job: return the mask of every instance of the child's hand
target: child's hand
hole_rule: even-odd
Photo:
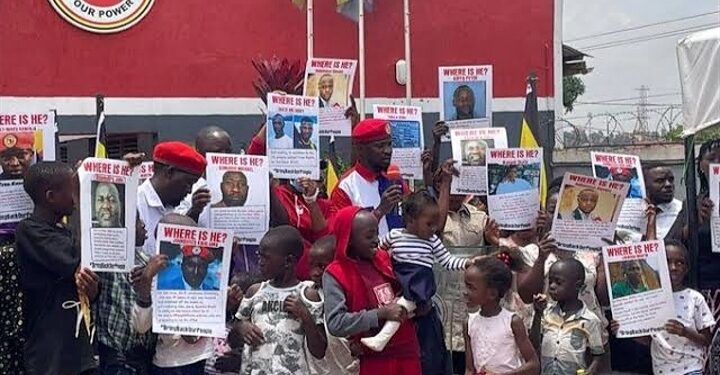
[[[286,311],[290,313],[302,322],[308,322],[313,321],[309,311],[305,305],[305,304],[301,302],[297,296],[291,295],[286,298],[284,302],[284,307]]]
[[[355,340],[350,340],[349,343],[349,348],[352,356],[357,358],[358,357],[362,356],[364,353],[363,347],[361,343],[359,341]]]
[[[500,231],[498,226],[496,222],[492,219],[488,219],[485,226],[484,231],[484,237],[487,243],[493,246],[498,246],[500,241]]]
[[[243,291],[238,285],[234,284],[228,288],[227,303],[227,311],[236,311],[243,297]]]
[[[407,310],[403,307],[395,303],[391,303],[378,308],[378,320],[388,320],[401,322],[407,318]]]
[[[76,285],[79,291],[85,294],[91,300],[95,299],[99,291],[99,279],[97,275],[88,268],[78,268],[75,274],[75,279]]]
[[[540,210],[536,219],[535,225],[536,231],[539,237],[543,237],[548,231],[549,233],[552,222],[552,216],[551,218],[552,213],[548,213],[548,212],[544,210]]]
[[[539,250],[538,259],[546,259],[549,255],[557,250],[557,246],[556,242],[553,238],[548,235],[544,238],[540,240],[538,244]]]
[[[132,168],[138,166],[142,163],[145,156],[145,153],[139,152],[141,153],[128,153],[123,156],[123,160],[129,163]]]
[[[616,336],[618,331],[619,331],[620,325],[617,321],[613,319],[613,320],[610,321],[610,323],[609,327],[611,332],[613,336]]]
[[[540,313],[544,311],[547,305],[547,296],[543,294],[537,294],[533,296],[533,303],[535,311]]]
[[[670,319],[665,325],[665,330],[669,333],[677,335],[683,337],[685,337],[687,333],[687,328],[680,322],[674,319]]]
[[[248,321],[243,321],[240,325],[239,330],[245,344],[254,347],[264,344],[264,336],[260,328],[253,324]]]

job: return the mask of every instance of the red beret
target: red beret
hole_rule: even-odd
[[[184,257],[188,257],[197,256],[207,261],[212,261],[213,255],[207,247],[204,247],[187,245],[182,247],[182,253]]]
[[[204,172],[207,164],[205,158],[194,149],[188,145],[181,142],[174,142],[163,142],[156,145],[153,154],[153,160],[185,171],[194,175],[201,176]]]
[[[373,119],[368,119],[362,121],[356,125],[352,132],[352,141],[358,143],[368,143],[389,138],[391,133],[390,124],[387,120]]]
[[[0,151],[3,151],[15,148],[18,149],[28,149],[32,150],[34,143],[34,132],[8,132],[0,135]]]
[[[632,176],[631,175],[631,173],[630,169],[626,168],[619,167],[615,167],[611,169],[611,173],[614,175],[622,175],[628,177]]]

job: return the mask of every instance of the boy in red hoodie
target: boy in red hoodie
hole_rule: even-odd
[[[389,255],[382,251],[377,251],[378,241],[378,221],[372,212],[356,207],[347,207],[337,212],[334,224],[334,230],[337,240],[335,259],[327,268],[323,276],[323,286],[325,297],[325,316],[327,329],[334,337],[350,337],[356,347],[361,347],[360,364],[360,375],[404,375],[421,373],[420,352],[414,325],[407,317],[407,310],[395,303],[401,292],[401,286],[394,276]],[[361,346],[359,338],[373,336],[387,320],[402,321],[399,329],[382,352],[375,352]]]

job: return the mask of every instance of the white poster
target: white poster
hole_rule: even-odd
[[[487,164],[486,155],[488,149],[497,148],[507,148],[507,136],[505,128],[490,128],[460,129],[454,129],[450,131],[453,159],[457,162],[456,166],[460,173],[459,178],[453,178],[451,186],[451,194],[458,194],[487,195]]]
[[[152,329],[154,333],[212,337],[226,337],[226,299],[232,249],[232,233],[227,231],[179,225],[171,225],[160,223],[157,228],[156,253],[167,255],[169,259],[167,267],[160,272],[154,282],[153,289],[153,322]]]
[[[152,177],[154,173],[154,162],[152,161],[144,161],[146,162],[142,162],[139,168],[139,184],[141,184],[146,180]]]
[[[135,233],[137,213],[136,205],[138,182],[138,170],[130,167],[128,162],[108,159],[86,158],[82,163],[78,171],[80,186],[80,222],[82,233],[81,239],[82,265],[96,272],[129,272],[134,266]]]
[[[422,111],[421,107],[411,106],[387,105],[373,105],[373,117],[378,119],[389,120],[391,127],[391,134],[393,151],[392,156],[392,163],[398,166],[404,179],[423,179],[421,155],[424,147],[422,117]]]
[[[640,160],[638,156],[597,152],[591,152],[591,159],[594,177],[610,181],[616,181],[628,183],[629,187],[618,221],[617,228],[618,234],[626,240],[635,242],[639,241],[646,231],[647,223],[645,212],[647,205],[645,201],[646,193],[643,174]]]
[[[207,161],[206,177],[212,198],[209,209],[204,211],[203,215],[209,215],[209,224],[211,228],[226,230],[233,232],[237,241],[242,244],[259,244],[261,238],[269,228],[269,171],[267,158],[263,156],[224,154],[208,153],[206,157]]]
[[[38,113],[18,113],[0,112],[0,203],[0,224],[15,223],[29,217],[33,210],[33,204],[23,187],[23,176],[34,162],[55,160],[55,126],[54,111]]]
[[[709,171],[710,199],[714,204],[710,220],[711,228],[712,248],[712,252],[720,253],[720,164],[710,164]]]
[[[541,148],[531,149],[510,148],[506,149],[489,149],[487,155],[488,204],[489,216],[493,218],[498,225],[499,229],[506,230],[525,230],[533,227],[540,208],[539,191],[541,164],[543,160],[543,153]]]
[[[669,274],[664,244],[661,240],[603,247],[603,257],[613,319],[619,323],[618,338],[623,338],[645,336],[664,331],[665,324],[676,317],[674,305],[672,286]]]
[[[601,251],[602,247],[609,243],[613,243],[615,228],[629,185],[623,182],[609,181],[588,176],[566,173],[560,190],[552,227],[551,234],[556,241],[559,248],[567,250],[588,250]]]
[[[492,83],[493,67],[489,65],[481,65],[477,66],[438,67],[439,80],[440,120],[446,122],[450,129],[457,128],[474,128],[486,125],[476,120],[483,120],[487,122],[487,127],[491,126],[492,116],[492,102],[493,94]]]
[[[320,152],[319,147],[319,135],[317,130],[318,118],[318,97],[310,97],[269,93],[267,100],[268,105],[267,132],[267,153],[273,177],[283,179],[295,179],[303,177],[307,177],[318,181],[320,172],[319,165]]]
[[[353,60],[318,58],[314,58],[307,61],[305,75],[303,95],[317,98],[319,107],[319,126],[318,133],[322,136],[351,136],[351,120],[345,117],[345,112],[351,106],[350,97],[352,91],[357,61]]]

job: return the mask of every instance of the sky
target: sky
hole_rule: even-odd
[[[648,126],[651,131],[656,129],[661,118],[660,113],[669,108],[665,104],[681,104],[679,76],[677,68],[676,45],[678,40],[694,31],[685,31],[681,34],[648,41],[600,49],[591,48],[605,43],[643,37],[710,24],[720,25],[720,13],[624,32],[580,40],[576,39],[603,33],[712,12],[720,11],[720,0],[564,0],[563,17],[563,42],[592,56],[586,58],[587,64],[595,70],[581,77],[586,87],[585,94],[577,99],[578,102],[600,102],[617,99],[634,99],[600,105],[577,104],[572,112],[560,115],[577,126],[586,127],[588,113],[598,116],[608,113],[614,114],[624,131],[632,132],[637,123],[636,116],[639,88],[643,85],[649,87],[648,103],[653,104],[650,108]],[[591,127],[605,130],[608,116],[593,117]],[[671,112],[679,116],[679,107]],[[676,121],[682,121],[682,117],[678,116]]]

